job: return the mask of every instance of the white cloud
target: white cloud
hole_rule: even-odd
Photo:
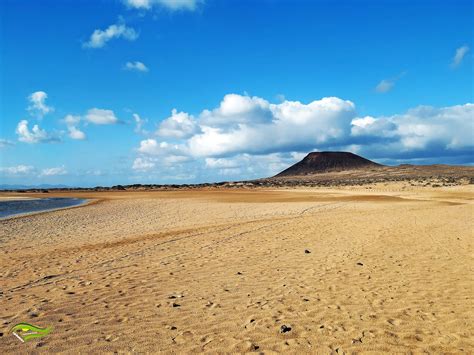
[[[86,138],[86,136],[84,132],[77,128],[73,126],[68,126],[69,136],[71,139],[78,140],[85,140]]]
[[[140,171],[148,171],[154,168],[156,164],[153,160],[153,159],[141,157],[139,157],[134,160],[132,167],[133,170]]]
[[[362,118],[357,118],[351,121],[351,124],[356,127],[359,128],[365,128],[373,124],[376,120],[374,117],[368,116],[366,116]]]
[[[368,116],[363,118],[358,118],[352,121],[352,136],[357,137],[374,137],[385,141],[386,148],[402,151],[421,150],[435,146],[439,149],[452,150],[474,147],[473,135],[474,129],[474,104],[469,104],[440,108],[422,106],[409,110],[407,113],[393,116],[376,118]]]
[[[262,98],[234,97],[229,102],[226,95],[219,108],[212,111],[206,110],[201,114],[200,119],[202,133],[196,134],[189,139],[187,143],[190,152],[195,156],[207,157],[243,153],[259,154],[280,151],[307,150],[319,144],[328,144],[343,138],[349,134],[351,121],[355,116],[355,107],[352,102],[333,97],[325,98],[305,104],[298,101],[285,101],[279,104],[271,104]],[[234,104],[239,101],[241,105]]]
[[[4,167],[0,168],[0,172],[1,172],[6,175],[26,175],[31,173],[35,170],[33,166],[19,165],[18,166],[6,167]]]
[[[139,61],[134,61],[136,62],[127,62],[124,67],[126,70],[144,72],[148,72],[149,70],[149,68],[143,63]]]
[[[76,125],[80,122],[81,118],[80,116],[68,114],[68,115],[65,116],[64,121],[68,126],[74,126]]]
[[[140,9],[147,9],[151,8],[151,0],[124,0],[125,4],[126,4],[130,7]]]
[[[81,117],[79,116],[69,114],[64,118],[64,122],[66,123],[68,130],[68,134],[71,139],[80,140],[85,140],[86,136],[84,132],[80,130],[77,126],[81,120]]]
[[[188,114],[183,112],[179,112],[174,108],[170,117],[161,122],[160,126],[156,133],[160,136],[165,137],[179,138],[180,139],[187,138],[199,132],[199,128],[195,120],[192,116]]]
[[[158,142],[154,139],[141,140],[138,151],[142,156],[142,158],[146,157],[146,160],[137,161],[136,166],[144,166],[144,164],[152,164],[159,165],[163,167],[168,167],[182,164],[193,160],[186,150],[186,147],[182,145],[172,144],[165,142]]]
[[[470,48],[466,45],[465,45],[456,49],[456,51],[454,56],[452,60],[451,66],[454,68],[458,67],[462,62],[467,53],[469,52]]]
[[[162,122],[158,130],[162,137],[172,138],[172,142],[163,141],[159,138],[142,140],[137,150],[139,160],[134,162],[135,170],[153,169],[154,174],[186,174],[191,168],[201,181],[212,181],[219,175],[236,180],[274,175],[305,156],[308,152],[318,150],[346,150],[385,162],[420,157],[426,159],[459,156],[468,157],[474,149],[472,137],[474,130],[474,104],[469,104],[440,108],[421,106],[393,116],[370,116],[358,117],[353,102],[334,97],[325,98],[307,103],[286,100],[276,105],[261,98],[231,94],[226,96],[216,108],[204,110],[195,118],[188,113],[173,110],[171,116]],[[182,127],[193,127],[188,130]]]
[[[37,91],[28,96],[28,101],[29,99],[30,105],[28,106],[28,110],[31,114],[36,115],[41,118],[45,115],[49,113],[54,111],[54,108],[49,106],[46,104],[46,100],[48,96],[46,92],[42,91]]]
[[[132,115],[135,123],[135,132],[137,133],[146,134],[147,132],[147,131],[143,129],[143,125],[147,123],[148,122],[146,119],[142,119],[138,114],[135,113]]]
[[[156,156],[188,156],[186,149],[183,145],[171,144],[164,142],[158,142],[154,139],[147,139],[141,141],[138,150],[139,152],[147,155]]]
[[[21,120],[18,124],[16,129],[16,133],[18,136],[18,140],[22,142],[29,143],[37,143],[46,142],[57,141],[58,139],[48,134],[45,130],[40,128],[36,123],[30,131],[27,120]]]
[[[93,108],[89,110],[88,111],[85,117],[87,121],[88,121],[95,124],[102,125],[114,124],[118,122],[118,120],[113,111],[112,110]]]
[[[152,155],[172,155],[208,158],[245,153],[252,154],[263,154],[282,151],[305,151],[311,149],[319,144],[328,144],[347,137],[350,133],[350,122],[355,116],[355,107],[352,102],[333,97],[325,98],[306,104],[296,101],[285,101],[279,104],[272,104],[261,98],[231,94],[225,96],[218,108],[211,110],[204,110],[199,116],[199,120],[195,120],[190,114],[173,110],[172,116],[163,121],[158,131],[158,135],[180,139],[180,144],[171,144],[151,139],[141,141],[138,151],[143,154]]]
[[[64,166],[60,166],[62,167],[56,167],[43,169],[40,174],[40,177],[45,176],[55,176],[68,174]]]
[[[263,123],[271,121],[273,117],[270,111],[270,103],[262,98],[245,96],[234,94],[226,94],[221,102],[219,107],[211,111],[209,110],[204,110],[200,115],[200,123],[207,126],[218,127],[238,126],[240,124],[248,124]]]
[[[137,39],[139,35],[133,28],[129,27],[122,23],[123,24],[118,24],[110,25],[107,29],[103,30],[96,29],[90,37],[89,41],[83,44],[83,48],[101,48],[105,46],[107,42],[115,38],[121,38],[125,39],[129,41],[133,41]]]
[[[144,10],[148,10],[155,6],[161,6],[166,8],[172,11],[181,10],[186,10],[193,11],[197,8],[197,4],[202,0],[124,0],[126,5],[132,8]]]

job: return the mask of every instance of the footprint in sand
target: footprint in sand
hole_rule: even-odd
[[[394,326],[398,326],[402,323],[401,320],[397,319],[388,319],[387,322]]]
[[[189,331],[184,331],[172,339],[174,343],[179,344],[183,344],[185,343],[193,337],[193,333]]]

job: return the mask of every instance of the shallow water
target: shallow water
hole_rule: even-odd
[[[8,201],[0,201],[0,218],[21,214],[28,213],[57,209],[79,205],[84,203],[87,201],[84,199],[72,198],[43,198],[41,199],[15,200]]]

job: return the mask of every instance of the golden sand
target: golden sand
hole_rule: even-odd
[[[371,353],[394,352],[470,353],[474,350],[473,279],[473,187],[419,188],[391,184],[368,187],[329,189],[256,191],[234,190],[148,192],[63,193],[47,195],[92,198],[97,202],[84,206],[0,221],[1,269],[0,319],[1,323],[0,352],[5,353],[32,352],[163,352],[167,353],[212,352]],[[53,326],[53,332],[45,338],[22,343],[7,331],[18,322],[28,322],[38,326]]]

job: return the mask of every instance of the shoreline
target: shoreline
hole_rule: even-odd
[[[84,199],[84,201],[76,205],[54,208],[42,210],[28,212],[12,214],[4,217],[0,217],[0,221],[3,221],[11,219],[20,218],[36,215],[41,214],[57,211],[76,208],[84,207],[92,203],[98,201],[91,199]],[[18,201],[23,200],[39,200],[43,198],[29,198],[27,197],[23,199],[18,199]],[[5,201],[11,201],[9,200],[2,200],[0,197],[0,202]],[[13,197],[13,202],[16,199]],[[46,199],[51,197],[45,197]]]

